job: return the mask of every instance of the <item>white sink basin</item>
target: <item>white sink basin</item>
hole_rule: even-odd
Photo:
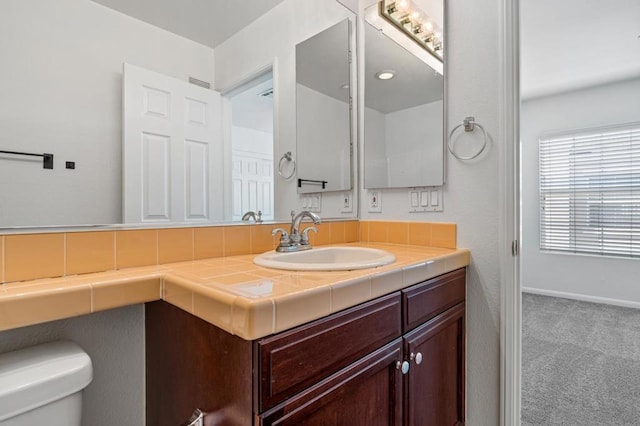
[[[288,270],[317,271],[351,270],[377,267],[389,264],[395,261],[395,255],[382,250],[359,247],[325,247],[290,253],[280,253],[272,250],[254,257],[253,262],[258,265],[271,268]]]

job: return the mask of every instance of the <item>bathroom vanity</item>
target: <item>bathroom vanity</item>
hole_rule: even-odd
[[[333,253],[349,249],[379,249],[390,253],[397,259],[391,264],[359,270],[321,271],[280,270],[256,265],[253,252],[264,252],[272,243],[271,231],[278,224],[211,228],[152,230],[153,251],[164,263],[126,268],[125,264],[141,256],[140,244],[130,244],[128,238],[149,235],[148,229],[98,233],[82,252],[95,252],[104,238],[112,251],[105,251],[105,258],[118,258],[117,270],[53,277],[41,259],[61,259],[60,268],[77,272],[71,250],[65,258],[63,248],[73,248],[79,237],[95,236],[89,233],[6,235],[1,239],[5,255],[5,282],[0,289],[0,331],[144,303],[146,307],[146,345],[142,328],[138,340],[127,344],[141,346],[139,364],[130,365],[124,353],[136,347],[118,346],[123,356],[111,362],[99,347],[89,347],[102,365],[94,382],[100,388],[123,375],[134,375],[111,401],[93,399],[93,403],[115,407],[104,424],[142,424],[145,410],[147,425],[181,425],[197,407],[209,413],[210,424],[231,425],[317,423],[428,424],[420,415],[436,416],[436,423],[456,424],[464,418],[464,331],[465,269],[470,263],[470,250],[455,247],[455,224],[362,222],[357,224],[337,222],[319,225],[333,236],[360,235],[361,242],[345,242],[324,246]],[[167,248],[181,247],[176,234],[195,235],[193,245],[184,245],[199,254],[199,235],[203,231],[211,242],[213,231],[223,233],[224,257],[211,256],[185,261],[168,256]],[[397,236],[400,229],[406,231],[405,244],[374,241],[380,234]],[[243,232],[250,240],[241,253],[228,253]],[[130,405],[140,407],[139,421],[125,421]],[[61,249],[20,251],[20,247],[51,247],[57,240]],[[117,325],[122,333],[130,333],[129,324],[122,322]],[[431,239],[411,240],[407,237],[424,235],[426,230]],[[88,334],[85,345],[102,334]],[[359,233],[346,231],[359,225]],[[325,247],[316,249],[320,256]]]
[[[357,305],[278,333],[250,340],[235,336],[163,300],[146,303],[146,421],[149,426],[183,424],[197,407],[205,411],[212,425],[326,425],[330,424],[363,425],[463,425],[465,416],[465,267],[408,286]]]

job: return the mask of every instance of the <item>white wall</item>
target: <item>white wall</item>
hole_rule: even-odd
[[[297,172],[297,177],[304,179],[327,181],[326,189],[335,191],[349,186],[351,175],[351,162],[349,138],[350,133],[349,114],[348,104],[307,87],[301,84],[297,84],[297,120],[296,124],[298,145],[303,144],[304,150],[298,151]],[[310,189],[317,189],[317,186],[302,185],[305,192],[317,192]]]
[[[363,175],[367,186],[373,188],[380,188],[388,186],[387,144],[386,143],[386,122],[384,114],[369,107],[364,107],[364,132],[366,139],[366,152],[364,152],[365,161],[362,163],[364,168]]]
[[[91,383],[85,390],[83,396],[83,426],[144,425],[145,411],[144,316],[143,304],[83,316],[0,332],[0,353],[14,350],[34,345],[63,339],[74,341],[86,351],[92,360],[94,377]]]
[[[215,76],[215,87],[219,90],[226,90],[236,86],[273,65],[274,94],[274,158],[277,162],[284,152],[291,151],[297,159],[296,140],[296,110],[295,45],[348,17],[354,19],[353,13],[334,0],[286,0],[214,49],[216,61]],[[291,209],[300,210],[295,178],[287,181],[278,177],[275,183],[276,219],[289,220]],[[341,193],[323,193],[321,217],[353,217],[356,213],[340,214]]]
[[[385,115],[385,138],[387,146],[386,153],[388,160],[388,186],[395,187],[420,186],[420,182],[441,182],[442,177],[443,105],[442,101],[434,102],[390,113]]]
[[[212,82],[214,71],[213,50],[87,0],[3,0],[0,6],[0,57],[4,58],[0,72],[0,149],[53,153],[55,157],[55,170],[42,170],[41,163],[0,159],[0,182],[13,182],[0,190],[0,226],[31,225],[121,223],[121,201],[122,63],[127,62],[184,80],[191,76]],[[76,161],[76,170],[65,170],[65,161]]]
[[[640,307],[640,289],[638,285],[638,261],[630,259],[577,255],[541,253],[539,249],[539,192],[538,169],[538,140],[542,134],[557,131],[586,128],[640,121],[640,78],[526,101],[522,103],[521,119],[522,167],[522,235],[521,284],[527,290],[597,301],[635,306]]]
[[[420,182],[439,182],[442,178],[442,146],[443,134],[442,130],[443,116],[442,100],[384,114],[365,106],[365,130],[363,136],[366,140],[365,185],[370,188],[399,187],[420,186]]]
[[[272,158],[273,154],[272,145],[273,147],[273,134],[249,128],[236,126],[232,126],[232,150],[237,150],[259,154],[260,154],[267,158]]]
[[[458,246],[469,248],[471,252],[471,264],[468,269],[467,296],[467,424],[475,426],[494,426],[499,424],[500,414],[500,293],[499,220],[501,208],[498,190],[502,151],[507,141],[496,140],[490,142],[484,154],[478,160],[462,162],[447,154],[446,181],[444,188],[444,212],[438,213],[408,214],[408,190],[383,190],[382,214],[366,213],[366,192],[362,194],[362,218],[369,219],[446,221],[458,223]],[[447,1],[446,52],[447,57],[446,76],[446,112],[448,119],[447,131],[462,121],[465,116],[473,115],[494,139],[498,135],[500,114],[500,69],[499,45],[501,21],[500,0],[481,0],[472,2]],[[376,2],[372,0],[361,0],[361,15],[364,7]],[[360,57],[360,69],[364,69],[364,61]],[[364,40],[361,32],[359,44]]]

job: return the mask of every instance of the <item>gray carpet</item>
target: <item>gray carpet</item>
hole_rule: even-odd
[[[522,380],[522,408],[521,417],[523,426],[540,425],[640,425],[640,310],[523,293]]]

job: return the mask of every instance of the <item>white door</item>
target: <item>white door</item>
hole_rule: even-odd
[[[232,161],[232,221],[241,220],[243,214],[248,211],[252,211],[256,212],[261,211],[263,220],[273,220],[273,159],[262,154],[233,150]]]
[[[221,102],[219,93],[167,76],[124,63],[123,154],[123,223],[160,222],[203,222],[222,219],[222,166]]]

